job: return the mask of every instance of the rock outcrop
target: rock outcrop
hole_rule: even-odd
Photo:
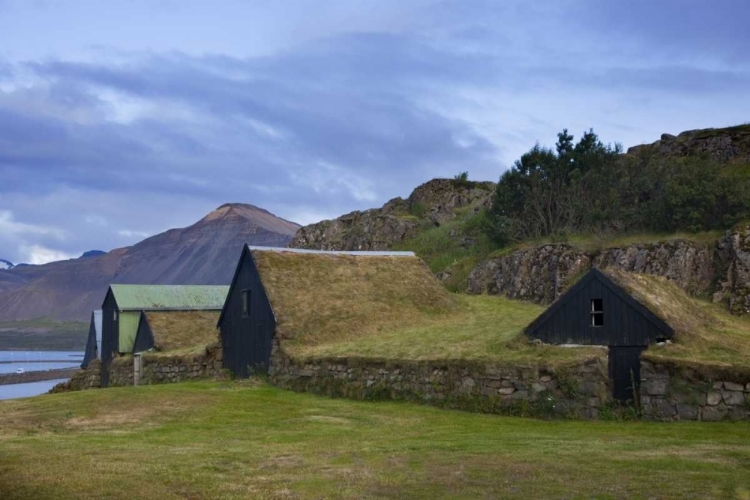
[[[456,217],[456,212],[467,207],[480,210],[489,206],[495,185],[490,182],[462,182],[446,179],[434,179],[416,188],[407,199],[395,198],[386,203],[382,208],[353,212],[332,220],[328,220],[300,228],[289,245],[289,247],[325,250],[386,250],[392,245],[413,236],[423,227],[431,225],[437,226]]]
[[[728,232],[718,241],[719,268],[722,272],[720,281],[714,296],[714,302],[725,302],[733,314],[750,314],[750,224],[744,224]]]
[[[739,162],[750,162],[750,125],[742,125],[740,126],[718,129],[706,129],[686,131],[676,136],[669,134],[663,134],[660,140],[650,144],[635,146],[628,149],[627,154],[636,155],[643,153],[654,153],[663,157],[707,156],[715,161],[724,162],[734,161]]]
[[[666,242],[650,244],[636,244],[622,247],[606,249],[600,252],[586,251],[567,244],[552,244],[520,250],[481,263],[469,274],[467,292],[475,294],[482,293],[504,295],[510,298],[528,300],[540,303],[550,303],[567,289],[571,279],[587,271],[592,265],[602,268],[618,268],[628,271],[663,276],[693,295],[707,294],[711,292],[716,277],[713,246],[684,240],[672,240]]]
[[[510,298],[526,300],[541,303],[549,303],[567,288],[570,279],[588,270],[591,265],[591,257],[582,251],[566,244],[555,244],[520,250],[507,255],[481,262],[469,275],[467,282],[467,292],[474,294],[486,293],[492,295],[504,295]]]
[[[651,244],[636,244],[620,248],[610,248],[603,251],[593,259],[593,263],[596,267],[603,268],[613,267],[632,272],[662,276],[668,279],[690,294],[695,295],[703,295],[710,294],[715,280],[714,255],[714,249],[710,246],[684,240],[674,240]]]

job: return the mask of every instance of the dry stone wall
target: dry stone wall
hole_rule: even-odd
[[[93,359],[86,368],[78,370],[68,381],[55,385],[49,392],[54,393],[74,391],[91,389],[100,387],[101,379],[101,361],[98,359]]]
[[[693,371],[687,372],[649,361],[643,360],[641,364],[641,404],[644,417],[648,419],[661,420],[701,420],[705,421],[734,420],[750,420],[750,380],[712,380]]]
[[[605,355],[574,366],[557,369],[533,366],[509,366],[459,361],[436,361],[422,362],[332,358],[295,361],[275,346],[269,376],[272,383],[286,389],[361,400],[389,399],[411,401],[452,408],[502,414],[593,419],[598,418],[601,407],[610,403]]]
[[[222,366],[222,349],[217,345],[208,347],[204,353],[192,355],[171,356],[158,353],[145,353],[141,355],[141,370],[138,385],[144,385],[179,382],[202,379],[218,379],[227,378]],[[91,389],[101,387],[101,360],[93,360],[86,369],[79,370],[69,381],[57,385],[49,392],[62,392]],[[132,355],[123,355],[112,360],[109,370],[109,387],[135,386],[135,361]]]
[[[222,352],[220,348],[208,349],[205,354],[190,356],[169,356],[162,354],[143,354],[142,359],[141,371],[139,385],[143,385],[178,382],[202,379],[215,379],[224,377],[222,365]]]
[[[512,415],[585,419],[641,418],[645,420],[673,421],[678,420],[750,420],[750,381],[712,380],[697,372],[680,370],[643,359],[641,366],[641,400],[638,406],[632,408],[617,406],[612,399],[605,349],[602,356],[581,363],[560,368],[532,366],[514,366],[462,361],[393,361],[353,358],[340,358],[293,360],[276,344],[273,349],[272,362],[269,376],[272,383],[286,389],[361,400],[393,399],[410,401],[471,411]]]

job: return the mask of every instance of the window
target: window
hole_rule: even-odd
[[[117,311],[113,311],[113,321],[117,321]]]
[[[603,307],[603,303],[602,299],[591,299],[590,303],[591,305],[591,327],[600,327],[604,325]]]
[[[251,291],[247,289],[241,291],[242,311],[242,317],[250,317],[250,307]]]

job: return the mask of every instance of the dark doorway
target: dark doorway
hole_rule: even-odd
[[[636,346],[614,347],[610,346],[608,352],[609,377],[613,385],[613,396],[615,400],[625,403],[626,402],[640,401],[640,355],[646,346]]]

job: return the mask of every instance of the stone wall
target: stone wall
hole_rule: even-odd
[[[275,345],[269,375],[272,384],[286,389],[361,400],[387,399],[412,401],[446,407],[491,413],[528,416],[594,419],[598,417],[600,408],[611,401],[606,368],[606,354],[577,365],[554,369],[534,366],[508,366],[460,361],[432,361],[426,362],[365,360],[361,359],[322,359],[295,361]]]
[[[191,355],[169,355],[161,353],[142,353],[141,358],[141,369],[139,385],[144,385],[179,382],[201,379],[221,379],[227,377],[222,367],[222,351],[219,345],[208,346],[205,352]],[[80,370],[68,381],[57,385],[49,392],[63,392],[99,388],[101,379],[101,360],[93,360],[85,370]],[[134,357],[130,355],[123,355],[113,359],[110,365],[109,374],[109,387],[135,386],[134,369]]]
[[[479,412],[523,416],[593,419],[637,418],[666,421],[681,420],[750,420],[750,381],[713,380],[693,370],[685,370],[642,359],[641,372],[641,403],[633,409],[614,404],[608,373],[606,350],[602,349],[602,356],[564,367],[514,366],[462,361],[390,361],[355,358],[341,358],[294,360],[275,344],[269,376],[272,383],[285,389],[360,400],[403,400]]]
[[[55,385],[49,392],[54,393],[74,391],[91,389],[100,387],[101,381],[101,361],[98,359],[94,359],[89,364],[86,369],[79,369],[68,381]]]
[[[143,385],[178,382],[200,379],[216,379],[225,377],[222,365],[222,351],[220,347],[213,346],[207,349],[205,353],[188,356],[172,356],[154,353],[146,353],[142,355],[142,361],[139,385]]]
[[[641,365],[641,405],[644,418],[658,420],[694,420],[715,421],[727,419],[734,420],[750,420],[750,379],[742,381],[712,380],[693,370],[681,370],[664,365],[642,360]]]

